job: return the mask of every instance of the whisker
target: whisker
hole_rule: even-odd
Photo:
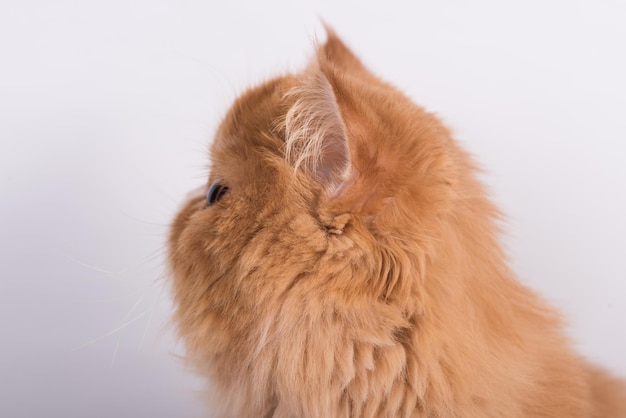
[[[111,331],[99,337],[89,341],[71,350],[72,351],[77,351],[104,339],[105,338],[116,333],[125,328],[147,314],[151,309],[147,309],[140,314],[136,316],[132,319],[124,323],[118,327]]]
[[[152,321],[154,314],[154,308],[153,308],[149,317],[145,328],[141,338],[139,346],[138,346],[136,351],[139,352],[145,340],[147,333]]]
[[[166,253],[166,249],[162,247],[155,250],[150,254],[143,259],[142,262],[145,263],[150,262],[165,255]]]
[[[170,224],[169,223],[165,223],[153,221],[150,221],[142,219],[130,214],[130,213],[124,211],[120,211],[125,217],[141,224],[165,228],[169,228]]]
[[[135,303],[123,318],[122,321],[125,321],[132,313],[144,298],[144,295],[141,295]]]
[[[82,266],[91,270],[102,273],[106,274],[108,276],[113,276],[121,274],[123,270],[118,272],[107,270],[87,263],[79,260],[69,255],[65,254],[63,256],[69,260]]]
[[[128,318],[139,305],[143,299],[145,295],[141,295],[138,299],[123,318],[122,321],[124,321],[128,319]],[[117,336],[116,344],[114,350],[111,362],[110,367],[113,367],[117,352],[119,348],[121,337],[121,331]]]
[[[122,276],[156,260],[163,257],[165,253],[165,248],[159,247],[151,252],[135,263],[116,271],[107,270],[79,260],[65,253],[64,257],[73,262],[84,267],[97,272],[102,273],[108,278],[116,280],[122,280]]]
[[[127,299],[128,298],[138,296],[139,294],[135,292],[136,293],[130,293],[119,296],[109,298],[97,299],[86,299],[83,301],[80,302],[82,303],[107,303],[116,302]]]
[[[116,357],[118,350],[120,342],[120,341],[119,337],[118,340],[117,339],[115,347],[113,353],[113,354],[110,365],[110,368],[113,368]]]
[[[144,342],[149,328],[152,322],[154,315],[155,309],[163,293],[163,288],[164,290],[165,286],[162,286],[155,302],[151,310],[151,312],[147,323],[141,338],[140,343],[137,349],[137,352],[139,352]]]

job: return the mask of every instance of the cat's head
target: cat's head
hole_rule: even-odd
[[[238,98],[217,131],[210,153],[211,169],[205,192],[189,199],[173,224],[170,240],[170,262],[174,277],[174,299],[179,330],[195,363],[224,387],[239,385],[243,398],[253,391],[267,392],[264,399],[257,399],[259,411],[266,410],[276,393],[290,393],[304,378],[311,385],[352,380],[355,370],[337,370],[338,357],[351,355],[339,351],[342,340],[363,341],[380,348],[390,347],[423,309],[428,271],[446,256],[439,243],[455,234],[448,221],[458,218],[459,202],[471,194],[480,199],[481,191],[471,178],[471,165],[439,121],[366,69],[332,31],[308,67],[300,73],[276,78],[248,91]]]

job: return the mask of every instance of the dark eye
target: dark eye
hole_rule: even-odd
[[[206,205],[209,206],[219,201],[226,193],[229,189],[228,187],[220,183],[215,183],[211,185],[208,191],[206,199]]]

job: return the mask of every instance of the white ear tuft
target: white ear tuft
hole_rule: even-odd
[[[350,161],[349,150],[345,126],[332,87],[323,73],[316,69],[311,68],[307,73],[301,85],[293,88],[287,93],[287,97],[295,97],[295,102],[288,111],[284,120],[286,142],[285,147],[285,158],[293,165],[294,170],[303,169],[313,174],[329,191],[333,191],[347,178],[350,168]]]

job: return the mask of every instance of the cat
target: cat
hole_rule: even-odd
[[[191,196],[173,222],[169,241],[176,323],[191,365],[214,384],[213,403],[218,417],[328,418],[332,417],[626,417],[626,384],[575,355],[564,335],[558,314],[536,295],[514,279],[498,242],[497,212],[477,178],[475,164],[436,117],[424,111],[395,88],[375,77],[329,28],[327,38],[308,67],[301,73],[279,77],[246,91],[235,102],[217,132],[210,153],[212,165],[206,188]]]

